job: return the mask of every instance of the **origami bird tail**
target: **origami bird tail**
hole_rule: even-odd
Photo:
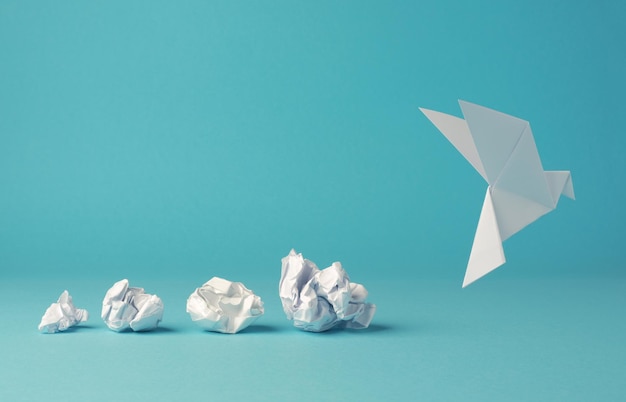
[[[491,196],[490,188],[488,188],[486,194],[478,224],[464,279],[463,284],[463,288],[505,263],[505,258],[501,238],[494,207]]]

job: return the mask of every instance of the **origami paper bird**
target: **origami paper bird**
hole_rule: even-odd
[[[487,182],[488,186],[472,247],[463,283],[463,288],[505,263],[502,242],[542,216],[555,209],[561,194],[573,199],[575,198],[570,171],[544,171],[539,156],[529,123],[520,119],[485,107],[460,100],[459,103],[465,119],[427,109],[419,108]]]

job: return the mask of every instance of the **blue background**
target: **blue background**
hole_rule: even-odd
[[[626,5],[619,1],[429,2],[164,2],[26,2],[0,1],[0,315],[0,400],[180,400],[200,397],[261,400],[618,400],[626,393],[624,213],[624,94],[626,90]],[[558,208],[504,243],[508,264],[463,291],[461,283],[487,184],[418,110],[420,106],[460,116],[459,98],[529,120],[546,170],[571,170],[577,201],[561,200]],[[281,258],[293,247],[323,267],[339,259],[354,281],[365,284],[379,310],[369,330],[310,334],[299,332],[284,318],[277,292]],[[206,333],[193,326],[183,308],[191,291],[215,275],[243,282],[263,298],[267,312],[254,327],[234,336]],[[100,302],[107,288],[122,277],[162,297],[166,307],[162,330],[148,334],[115,334],[99,319]],[[65,288],[92,315],[87,325],[62,335],[44,336],[35,331],[41,315]]]

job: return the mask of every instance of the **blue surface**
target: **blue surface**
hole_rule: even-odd
[[[0,400],[104,400],[210,398],[368,400],[617,400],[626,393],[625,257],[623,253],[626,158],[622,118],[626,88],[625,4],[607,1],[594,4],[528,1],[505,5],[498,2],[318,2],[311,4],[288,2],[110,2],[102,3],[1,1],[0,14],[0,311],[4,327],[0,334]],[[558,208],[504,243],[508,263],[464,291],[460,286],[487,185],[418,110],[419,106],[459,115],[459,97],[530,121],[545,170],[571,170],[577,201],[562,199]],[[307,334],[294,330],[283,316],[277,294],[280,260],[293,247],[323,267],[339,259],[355,281],[365,284],[379,310],[368,331]],[[243,282],[266,301],[266,315],[246,332],[233,336],[204,333],[192,325],[183,309],[188,293],[214,275]],[[108,331],[98,316],[103,295],[111,284],[124,277],[162,297],[166,306],[163,330],[150,334],[118,334]],[[92,314],[86,327],[49,337],[35,332],[41,315],[65,288]]]

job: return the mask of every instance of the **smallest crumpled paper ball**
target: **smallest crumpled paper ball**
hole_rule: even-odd
[[[73,304],[72,298],[66,289],[60,296],[57,302],[50,305],[44,314],[38,327],[39,331],[43,333],[54,333],[66,330],[71,327],[87,320],[88,318],[88,312],[84,309],[77,309]]]
[[[135,331],[149,331],[155,329],[162,319],[164,306],[161,300],[158,296],[145,293],[144,288],[129,287],[128,279],[124,279],[115,283],[107,292],[103,300],[101,317],[109,328],[114,331],[120,332],[129,328]]]
[[[239,282],[232,282],[218,277],[214,277],[201,287],[196,289],[189,297],[187,301],[186,311],[190,314],[192,320],[205,329],[211,331],[233,334],[243,330],[260,317],[264,312],[263,303],[260,297],[255,294]]]

